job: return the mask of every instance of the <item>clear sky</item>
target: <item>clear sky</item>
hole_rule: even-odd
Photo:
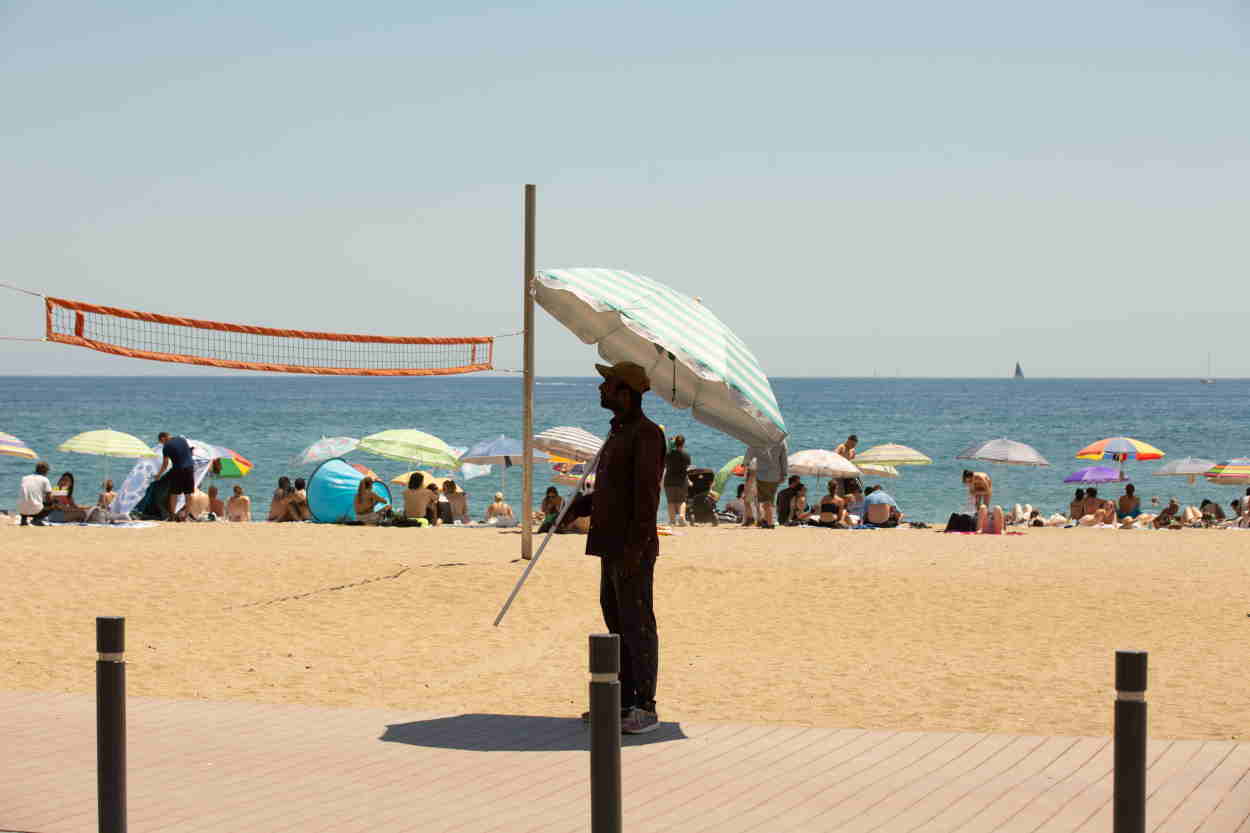
[[[1250,376],[1247,250],[1250,183],[1250,15],[1244,2],[819,2],[443,3],[43,2],[0,5],[0,67],[5,78],[0,137],[0,279],[65,298],[243,323],[382,334],[487,335],[520,329],[522,183],[539,183],[539,266],[607,266],[640,272],[703,298],[753,348],[770,375],[1005,376],[1018,358],[1030,376],[1184,376],[1204,374],[1209,351],[1217,376]],[[0,341],[0,371],[143,374],[187,369],[119,359],[65,346]],[[538,310],[538,373],[586,376],[594,355]],[[0,336],[41,335],[38,300],[0,289]],[[498,366],[520,367],[518,338],[498,349]]]

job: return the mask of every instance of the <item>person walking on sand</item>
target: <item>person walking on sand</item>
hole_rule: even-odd
[[[656,521],[665,456],[665,439],[662,429],[642,413],[642,396],[651,387],[644,368],[634,363],[623,362],[611,366],[595,365],[604,380],[599,387],[601,407],[612,412],[611,430],[599,453],[594,492],[576,497],[568,510],[573,517],[592,517],[585,553],[601,558],[600,603],[606,627],[620,637],[622,732],[633,735],[652,731],[659,726],[655,697],[658,677],[659,641],[653,603],[654,570],[659,551]]]
[[[167,514],[170,520],[181,520],[177,515],[176,509],[179,496],[190,495],[196,491],[192,450],[186,438],[181,436],[172,436],[167,432],[161,431],[158,436],[158,441],[163,447],[163,464],[154,479],[160,479],[168,469],[170,487],[168,495]]]
[[[974,512],[982,506],[989,508],[992,495],[992,480],[986,472],[974,472],[970,470],[963,470],[962,481],[968,488]]]
[[[663,483],[667,504],[669,525],[684,526],[686,505],[688,494],[688,471],[692,462],[691,457],[685,449],[685,437],[679,434],[674,438],[671,450],[666,455]]]
[[[775,528],[774,518],[777,489],[781,482],[788,477],[788,448],[784,438],[770,446],[752,446],[747,449],[743,462],[744,466],[755,462],[760,513],[759,527],[767,529]]]

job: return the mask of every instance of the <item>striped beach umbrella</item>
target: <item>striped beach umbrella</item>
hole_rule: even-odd
[[[819,478],[853,478],[859,476],[860,470],[850,461],[833,451],[818,449],[810,449],[796,452],[788,457],[788,468],[790,473],[802,476],[813,476]]]
[[[1229,485],[1240,485],[1250,483],[1250,458],[1236,458],[1216,464],[1203,474],[1210,483]]]
[[[237,452],[227,448],[218,446],[214,448],[215,455],[210,471],[214,476],[226,478],[239,478],[247,476],[255,466],[252,462]]]
[[[888,443],[873,447],[857,455],[854,462],[858,465],[866,464],[878,464],[894,466],[901,465],[927,465],[932,463],[931,458],[921,452],[909,447],[895,443]]]
[[[558,426],[546,430],[532,437],[534,448],[546,453],[556,455],[577,462],[585,462],[593,459],[603,445],[603,440],[590,432],[576,426]]]
[[[898,469],[892,465],[866,463],[858,465],[860,471],[867,476],[887,478],[896,478],[900,475]]]
[[[1142,461],[1160,459],[1165,456],[1165,452],[1145,442],[1129,437],[1110,437],[1091,444],[1076,453],[1076,459],[1091,460],[1137,460]]]
[[[59,451],[123,458],[134,458],[159,456],[158,452],[152,450],[138,438],[127,433],[108,429],[100,429],[81,433],[65,441],[58,447]]]
[[[28,446],[23,441],[12,435],[4,432],[0,432],[0,455],[5,455],[28,459],[38,459],[38,454]]]
[[[652,391],[679,408],[690,408],[696,420],[750,445],[772,445],[786,436],[786,428],[768,379],[751,350],[699,299],[692,298],[650,278],[618,270],[594,268],[572,268],[537,272],[534,288],[535,300],[586,344],[595,344],[601,357],[610,363],[635,362],[647,370]]]

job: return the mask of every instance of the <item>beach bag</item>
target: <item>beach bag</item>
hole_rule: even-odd
[[[975,532],[976,524],[974,519],[971,515],[963,513],[952,513],[949,518],[945,530],[947,532]]]

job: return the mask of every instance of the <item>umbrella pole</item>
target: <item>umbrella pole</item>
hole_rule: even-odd
[[[523,357],[523,460],[531,460],[533,453],[534,344],[534,294],[536,186],[528,183],[525,187],[524,250],[523,279]],[[521,507],[522,513],[522,559],[531,559],[533,542],[531,516],[533,497],[533,478],[532,467],[527,467],[523,472]]]
[[[497,628],[517,596],[526,580],[541,556],[555,530],[559,529],[565,516],[573,501],[572,498],[563,505],[555,522],[548,530],[538,549],[528,562],[525,569],[502,607],[493,624]],[[600,453],[596,453],[595,457],[588,468],[584,471],[575,494],[574,498],[581,494],[586,485],[589,474],[596,468]]]

